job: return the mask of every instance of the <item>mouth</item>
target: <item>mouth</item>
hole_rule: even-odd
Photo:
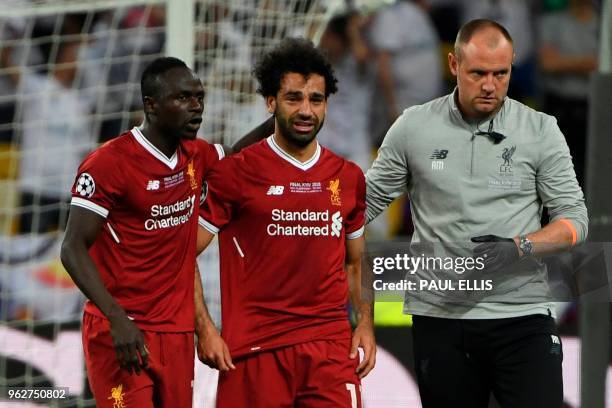
[[[196,131],[199,129],[202,122],[202,118],[200,117],[197,117],[193,118],[187,122],[186,127],[191,130]]]
[[[311,122],[309,122],[297,121],[293,123],[293,126],[294,130],[300,133],[309,133],[313,131],[315,127],[315,123]]]

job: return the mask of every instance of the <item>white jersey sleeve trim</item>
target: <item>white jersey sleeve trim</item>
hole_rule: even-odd
[[[116,243],[120,244],[121,243],[116,233],[110,224],[110,223],[107,222],[107,226],[112,236]]]
[[[85,208],[96,213],[106,219],[110,211],[103,207],[90,201],[76,197],[71,198],[71,205],[79,206],[80,207]]]
[[[355,231],[346,235],[346,239],[351,240],[356,239],[362,236],[364,232],[365,228],[365,226],[362,226],[362,227]]]
[[[225,157],[225,153],[222,145],[218,144],[214,144],[214,146],[217,151],[219,158],[219,160],[223,159]]]
[[[200,226],[204,228],[210,232],[214,234],[218,234],[219,230],[220,229],[216,227],[210,223],[205,220],[204,218],[200,217],[199,218],[198,222]]]

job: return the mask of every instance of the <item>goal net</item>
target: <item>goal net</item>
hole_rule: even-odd
[[[7,400],[7,387],[68,387],[68,400],[53,402],[58,406],[95,406],[88,391],[79,330],[83,298],[64,270],[59,259],[59,248],[69,208],[69,191],[78,165],[86,153],[101,143],[142,122],[139,76],[147,63],[162,55],[173,55],[185,59],[201,77],[207,93],[203,125],[200,136],[212,141],[230,144],[266,118],[263,100],[255,94],[255,83],[251,76],[252,63],[267,49],[286,36],[305,36],[317,41],[334,10],[345,6],[344,0],[33,0],[0,0],[0,405]],[[205,263],[204,285],[212,315],[220,318],[216,254],[212,253],[199,261]],[[207,398],[215,392],[197,392]]]

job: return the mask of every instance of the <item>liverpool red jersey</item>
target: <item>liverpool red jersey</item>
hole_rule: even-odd
[[[316,154],[305,163],[299,162],[280,149],[272,136],[220,162],[207,176],[208,195],[201,208],[200,224],[213,233],[219,232],[222,314],[222,334],[229,347],[233,357],[307,341],[347,338],[351,335],[347,314],[348,285],[345,270],[345,240],[361,237],[364,228],[365,183],[362,171],[354,164],[317,145]]]
[[[106,288],[138,326],[146,330],[165,331],[194,331],[194,272],[198,211],[202,193],[202,179],[208,168],[223,156],[222,148],[200,140],[182,140],[175,154],[169,159],[145,138],[137,127],[91,152],[80,166],[72,192],[71,205],[83,207],[105,218],[104,227],[89,251],[99,271]],[[85,311],[104,317],[93,303],[86,302]]]

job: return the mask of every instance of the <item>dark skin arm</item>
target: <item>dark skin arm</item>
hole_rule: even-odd
[[[198,358],[205,364],[212,368],[222,371],[227,371],[235,369],[230,354],[229,349],[216,328],[209,313],[204,300],[203,291],[199,269],[196,264],[195,279],[195,305],[196,317],[195,326],[197,337],[197,350]],[[197,238],[197,253],[200,254],[210,243],[214,237],[214,234],[199,226]]]
[[[61,250],[61,261],[75,283],[88,299],[92,301],[108,319],[111,327],[111,334],[117,358],[121,366],[131,373],[135,372],[139,374],[142,368],[148,368],[148,353],[142,332],[138,328],[128,317],[122,307],[118,304],[105,287],[98,270],[88,252],[105,222],[104,218],[89,210],[72,205]]]
[[[229,154],[236,153],[252,144],[256,143],[265,138],[273,134],[275,127],[275,120],[273,115],[265,121],[245,135],[232,146]],[[227,155],[228,153],[228,148],[224,146]]]

